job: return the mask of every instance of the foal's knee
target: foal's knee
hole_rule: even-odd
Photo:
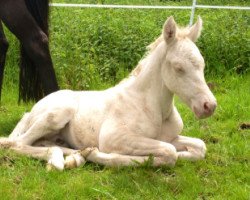
[[[6,54],[7,50],[8,50],[9,44],[6,38],[0,38],[0,49],[1,53]]]
[[[169,144],[168,144],[164,145],[164,146],[162,150],[162,154],[161,159],[163,164],[165,164],[169,166],[174,166],[176,162],[178,157],[176,149],[173,145]]]
[[[193,150],[196,151],[197,157],[197,159],[203,159],[205,158],[206,150],[206,145],[203,140],[200,139],[196,139],[196,141],[197,147]]]

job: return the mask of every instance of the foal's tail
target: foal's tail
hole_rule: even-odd
[[[32,100],[38,101],[40,99],[44,96],[43,88],[41,82],[39,78],[38,71],[36,67],[34,67],[34,63],[32,61],[26,53],[23,47],[21,45],[21,60],[20,65],[19,86],[19,103],[21,100],[25,102]],[[49,0],[25,0],[26,5],[29,11],[37,23],[44,33],[48,36],[48,29],[49,7]]]

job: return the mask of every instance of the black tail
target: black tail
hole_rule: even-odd
[[[5,39],[5,35],[3,29],[1,19],[0,22],[0,102],[1,100],[1,96],[3,80],[4,72],[5,63],[6,55],[8,48],[8,42],[6,38]]]
[[[19,102],[22,101],[26,102],[32,100],[37,101],[43,97],[44,95],[43,87],[39,78],[38,72],[34,64],[26,53],[23,47],[21,45],[21,59],[20,66],[19,87]],[[25,0],[26,5],[29,11],[39,26],[48,37],[49,30],[48,29],[49,7],[49,0]]]

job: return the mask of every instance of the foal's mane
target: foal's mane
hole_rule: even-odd
[[[148,55],[154,51],[159,44],[163,41],[163,38],[162,33],[156,40],[146,47],[147,50],[144,56],[139,62],[137,65],[129,75],[129,77],[134,76],[132,77],[137,77],[140,73],[146,58],[147,58]]]
[[[146,66],[147,59],[148,57],[157,47],[164,39],[163,35],[162,34],[155,39],[155,41],[150,44],[146,47],[147,50],[143,57],[138,63],[137,65],[132,71],[129,75],[128,78],[123,79],[118,85],[122,84],[134,78],[138,77],[138,76],[141,72],[143,67]],[[181,39],[186,38],[190,31],[190,28],[188,27],[177,27],[176,33],[176,37],[177,39]]]
[[[162,33],[157,39],[146,47],[147,50],[144,56],[139,62],[137,65],[129,75],[129,77],[136,77],[140,74],[141,70],[144,65],[144,63],[148,55],[152,53],[156,48],[164,39]],[[177,27],[176,36],[179,39],[186,38],[190,31],[189,27]]]
[[[141,72],[143,67],[146,65],[147,59],[147,58],[156,48],[163,40],[164,39],[162,33],[156,40],[146,47],[147,50],[143,57],[138,63],[137,65],[132,71],[127,78],[123,79],[118,85],[120,85],[134,78],[138,77],[138,76]]]

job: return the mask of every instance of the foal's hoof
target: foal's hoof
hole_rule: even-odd
[[[87,158],[91,152],[96,151],[98,151],[98,148],[94,147],[89,147],[85,149],[80,151],[80,154],[85,158]]]
[[[57,170],[62,171],[63,171],[64,167],[64,163],[59,161],[60,162],[52,160],[51,160],[47,163],[46,167],[47,171]]]
[[[0,138],[0,149],[8,149],[14,146],[14,142],[10,139],[5,137],[1,137],[3,138]]]
[[[83,156],[78,152],[79,153],[72,154],[66,157],[64,162],[64,166],[66,169],[70,169],[78,167],[85,164],[86,161],[85,160]]]
[[[62,171],[64,168],[64,159],[62,150],[58,147],[51,147],[48,152],[50,157],[48,161],[47,168],[48,171],[52,170],[54,168],[60,171]]]

